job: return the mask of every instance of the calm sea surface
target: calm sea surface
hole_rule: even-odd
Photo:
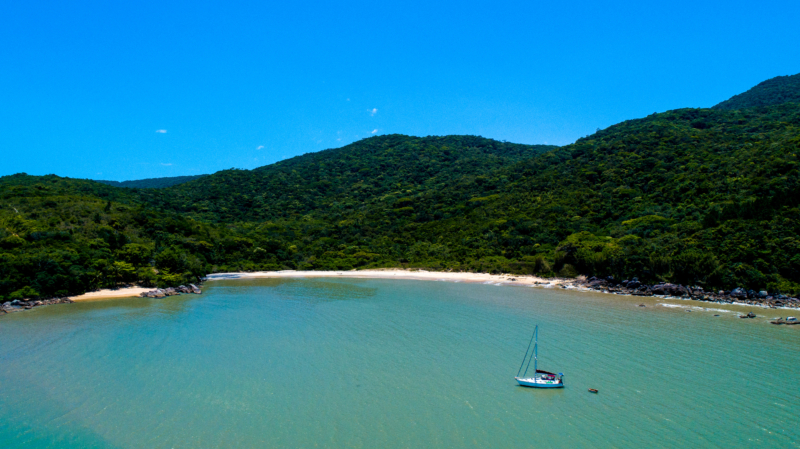
[[[800,327],[772,326],[764,319],[740,320],[735,312],[748,309],[771,318],[788,312],[716,306],[679,300],[646,299],[524,287],[407,280],[276,279],[216,281],[206,283],[204,294],[158,299],[127,299],[54,306],[0,317],[0,448],[87,447],[154,448],[243,447],[365,447],[369,448],[420,447],[637,447],[800,447]],[[513,380],[535,323],[540,325],[540,368],[565,373],[565,389],[551,391],[519,388]]]

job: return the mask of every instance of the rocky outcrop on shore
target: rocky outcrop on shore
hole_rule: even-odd
[[[20,300],[6,301],[0,305],[0,315],[22,311],[45,305],[71,303],[76,302],[67,297],[35,300]],[[139,294],[140,297],[159,298],[178,295],[185,293],[202,294],[201,288],[194,284],[189,284],[189,286],[182,285],[174,288],[157,289]]]
[[[182,285],[176,288],[171,287],[163,289],[157,289],[150,291],[141,293],[140,296],[142,297],[155,298],[160,298],[170,296],[174,296],[186,293],[201,294],[202,292],[200,288],[194,284],[189,284],[189,286]]]
[[[612,275],[604,278],[592,277],[584,281],[577,281],[576,285],[592,290],[604,292],[637,296],[667,296],[711,302],[722,303],[739,303],[773,308],[782,307],[800,308],[800,299],[773,292],[748,290],[738,287],[730,291],[705,291],[701,286],[687,286],[669,283],[662,283],[650,285],[642,283],[636,278],[629,280],[617,281]]]
[[[0,307],[0,314],[4,314],[17,312],[25,310],[29,310],[36,307],[47,305],[67,303],[72,303],[73,301],[69,298],[63,297],[61,298],[55,298],[40,300],[16,300],[4,302]]]

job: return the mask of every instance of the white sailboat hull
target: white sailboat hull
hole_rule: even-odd
[[[528,387],[539,388],[563,388],[564,386],[562,379],[548,380],[538,378],[527,378],[515,377],[519,385]]]

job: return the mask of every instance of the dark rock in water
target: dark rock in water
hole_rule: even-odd
[[[646,305],[645,304],[641,304],[637,307],[646,307]]]
[[[730,292],[730,296],[739,299],[745,298],[747,297],[747,293],[742,287],[738,287],[736,288]]]
[[[643,285],[635,278],[627,283],[627,288],[632,289],[637,289],[641,287]]]

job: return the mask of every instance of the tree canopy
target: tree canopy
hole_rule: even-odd
[[[713,109],[721,109],[730,110],[777,105],[790,102],[800,103],[800,74],[789,76],[779,76],[765,81],[745,92],[734,96],[729,99],[714,106]]]

